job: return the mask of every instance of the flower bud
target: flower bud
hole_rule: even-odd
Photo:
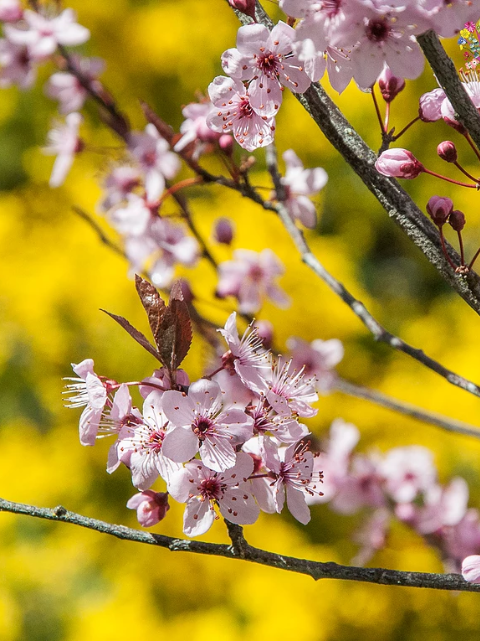
[[[408,179],[414,179],[425,170],[423,165],[415,158],[411,152],[405,149],[398,148],[396,149],[387,150],[380,155],[375,164],[375,167],[380,174],[390,177],[396,177]]]
[[[234,233],[233,225],[230,219],[226,218],[220,218],[216,221],[213,235],[215,240],[219,243],[230,245],[233,239]]]
[[[234,145],[234,141],[233,137],[229,134],[222,134],[218,140],[218,144],[220,148],[226,155],[231,156],[233,151]]]
[[[457,151],[454,143],[450,141],[444,141],[437,146],[437,153],[439,157],[447,162],[453,163],[457,161]]]
[[[131,497],[127,503],[128,508],[137,510],[137,518],[139,523],[144,527],[151,527],[163,519],[169,509],[168,498],[168,493],[161,492],[157,493],[151,490],[146,490]]]
[[[442,89],[438,88],[422,95],[419,102],[419,116],[422,121],[427,122],[432,122],[437,121],[442,117],[441,110],[442,104],[446,97],[445,93]]]
[[[452,200],[446,197],[432,196],[429,200],[426,207],[428,213],[431,217],[434,223],[439,227],[446,223],[449,216],[453,210],[453,204]]]
[[[480,583],[480,556],[476,555],[472,555],[465,558],[462,563],[462,574],[464,579],[469,582],[474,583]]]
[[[228,0],[229,4],[235,9],[249,16],[255,20],[255,0]]]
[[[448,222],[455,231],[460,232],[462,231],[466,223],[465,214],[459,210],[455,210],[451,212]]]
[[[379,86],[380,91],[385,102],[389,103],[405,88],[405,81],[403,78],[394,76],[389,67],[385,64],[384,68],[377,81]]]

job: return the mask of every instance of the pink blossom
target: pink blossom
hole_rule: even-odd
[[[222,515],[232,523],[244,525],[254,523],[259,515],[259,508],[252,496],[247,481],[253,470],[254,464],[253,459],[247,454],[239,451],[233,466],[224,472],[216,472],[209,469],[198,460],[185,464],[185,469],[176,474],[173,478],[169,488],[171,495],[178,501],[187,503],[184,516],[184,531],[186,535],[191,537],[203,534],[211,527],[216,517],[215,508],[218,506]]]
[[[0,0],[0,21],[5,23],[12,22],[16,22],[20,20],[23,16],[23,9],[21,5],[19,0]]]
[[[79,425],[80,435],[80,441],[82,445],[94,445],[97,434],[108,398],[109,387],[107,382],[104,383],[95,373],[93,369],[94,363],[92,359],[86,359],[77,365],[72,364],[73,371],[79,378],[67,377],[65,380],[73,381],[67,385],[67,392],[75,394],[68,401],[68,407],[73,408],[86,406],[81,416]]]
[[[180,152],[191,143],[196,142],[197,146],[193,155],[196,159],[205,150],[205,143],[215,143],[222,134],[215,132],[207,125],[207,117],[212,109],[212,105],[210,101],[206,101],[198,103],[191,103],[182,109],[182,113],[185,119],[180,127],[180,131],[183,135],[177,142],[174,147],[174,152]]]
[[[217,330],[221,333],[228,345],[229,351],[223,355],[222,361],[226,369],[233,369],[238,375],[247,387],[258,390],[260,382],[260,378],[263,374],[267,375],[271,369],[271,353],[265,349],[261,340],[258,336],[257,331],[250,325],[244,333],[240,340],[236,322],[236,311],[229,316],[224,328]]]
[[[428,19],[431,28],[439,35],[446,38],[450,38],[459,33],[466,21],[478,21],[479,11],[478,4],[469,0],[455,0],[451,2],[445,2],[442,0],[421,0],[416,4],[416,9],[421,17]]]
[[[106,193],[99,206],[102,211],[106,211],[126,199],[128,195],[137,187],[141,184],[141,176],[139,168],[128,165],[118,165],[112,169],[106,178],[103,185]]]
[[[65,114],[80,110],[88,96],[88,92],[80,82],[76,76],[68,72],[57,72],[50,77],[44,91],[48,97],[58,100],[60,113]],[[90,84],[94,88],[98,90],[101,86],[96,77],[103,72],[105,65],[104,61],[99,58],[88,58],[77,56],[72,56],[71,59],[73,65]]]
[[[165,437],[164,446],[164,453],[174,461],[181,462],[189,461],[199,450],[202,461],[213,470],[222,472],[234,466],[236,458],[235,447],[238,443],[242,443],[252,436],[252,419],[241,410],[234,407],[224,406],[220,386],[215,382],[202,379],[192,384],[187,395],[176,391],[166,391],[162,399],[163,409],[166,416],[174,427]]]
[[[472,555],[465,558],[462,563],[462,574],[464,579],[469,582],[474,583],[480,583],[480,556],[476,555]]]
[[[337,339],[332,339],[325,341],[317,339],[309,343],[299,338],[292,337],[287,340],[287,346],[291,353],[293,367],[298,370],[303,367],[305,375],[314,377],[316,389],[322,393],[327,393],[331,391],[335,383],[337,376],[334,370],[335,366],[342,360],[344,353],[343,344]]]
[[[434,533],[439,531],[446,526],[456,526],[466,516],[469,493],[468,487],[466,481],[460,477],[456,477],[445,487],[435,484],[428,488],[424,496],[424,506],[418,509],[412,524],[418,532],[424,535]]]
[[[168,503],[168,493],[162,492],[158,493],[151,490],[146,490],[131,497],[127,503],[127,508],[137,510],[137,517],[139,524],[143,527],[151,527],[165,518],[166,514],[170,507]]]
[[[75,155],[83,149],[83,142],[78,134],[79,127],[83,120],[81,114],[75,112],[67,115],[64,125],[60,124],[49,131],[47,139],[48,145],[42,150],[46,154],[57,155],[53,167],[49,183],[52,188],[62,185],[73,163]]]
[[[153,124],[150,123],[146,125],[144,133],[130,133],[129,148],[132,155],[138,162],[144,174],[147,201],[153,202],[160,197],[165,187],[165,179],[173,179],[180,167],[180,162],[176,154],[170,151],[168,142],[162,138]]]
[[[241,146],[249,151],[268,145],[274,140],[275,118],[260,115],[253,109],[248,92],[240,81],[220,76],[215,78],[208,88],[210,98],[214,106],[207,118],[207,124],[212,130],[222,134],[233,132],[234,138]]]
[[[313,478],[313,454],[299,444],[293,444],[287,448],[278,448],[269,441],[265,444],[266,456],[266,466],[274,475],[273,487],[275,492],[276,511],[280,513],[283,508],[286,496],[288,511],[300,522],[305,525],[310,521],[310,511],[306,501],[306,493],[313,494],[318,492],[317,485],[321,480]]]
[[[249,81],[249,93],[251,106],[259,114],[263,116],[275,116],[282,102],[282,85],[290,89],[294,92],[302,93],[310,86],[310,79],[305,72],[302,64],[293,52],[293,42],[295,38],[295,30],[281,21],[273,27],[271,32],[264,26],[260,24],[251,24],[240,27],[237,36],[237,49],[228,49],[222,56],[222,65],[225,72],[233,78],[244,81]]]
[[[382,485],[381,465],[378,457],[356,455],[352,460],[350,469],[341,481],[335,497],[333,499],[333,506],[336,511],[345,514],[353,514],[363,507],[371,507],[378,508],[384,506],[386,502]],[[323,472],[326,474],[327,470]]]
[[[423,165],[415,158],[411,152],[405,149],[398,148],[386,150],[380,155],[375,164],[375,167],[379,173],[389,177],[398,177],[408,179],[414,179],[425,170]]]
[[[260,308],[264,297],[269,297],[281,308],[289,306],[289,299],[275,283],[275,278],[283,274],[285,269],[277,257],[269,248],[257,253],[251,250],[241,249],[234,252],[234,260],[224,262],[219,265],[219,280],[216,293],[221,298],[228,296],[237,296],[239,303],[239,312],[248,314],[257,312]]]
[[[418,446],[392,448],[382,462],[380,468],[385,481],[385,489],[396,502],[409,502],[414,500],[418,494],[428,491],[436,482],[436,470],[433,463],[432,453],[424,447]]]
[[[30,54],[34,60],[43,60],[53,54],[59,45],[73,46],[82,44],[88,40],[90,36],[89,30],[76,23],[76,13],[71,9],[66,9],[57,16],[50,18],[31,10],[25,10],[23,16],[26,28],[21,28],[11,25],[5,25],[5,34],[8,40],[14,44],[27,46]]]
[[[164,454],[164,441],[166,436],[168,422],[162,410],[158,397],[153,393],[144,400],[143,415],[144,422],[141,424],[125,426],[120,433],[118,440],[110,450],[107,471],[111,474],[118,466],[118,461],[125,463],[130,469],[132,473],[132,482],[134,486],[142,490],[150,488],[159,475],[168,483],[174,473],[178,471],[181,467],[178,463],[171,460]]]
[[[462,559],[470,555],[480,552],[480,517],[479,512],[472,508],[467,510],[465,516],[455,525],[448,527],[444,527],[442,533],[443,539],[442,543],[452,571],[458,571]]]
[[[433,221],[437,226],[441,226],[446,223],[453,210],[453,201],[449,198],[446,197],[432,196],[427,203],[426,208]]]
[[[441,108],[442,104],[446,98],[446,94],[440,87],[422,95],[419,102],[419,115],[422,121],[427,122],[433,122],[439,120],[441,117]]]
[[[36,77],[36,68],[27,48],[23,45],[14,44],[3,38],[0,41],[0,86],[4,88],[12,85],[16,85],[23,89],[29,88],[34,84]]]
[[[308,197],[317,194],[325,185],[328,179],[327,174],[323,168],[308,169],[304,169],[303,164],[293,150],[284,151],[283,158],[286,164],[286,171],[285,175],[281,180],[282,184],[286,187],[287,197],[285,204],[292,218],[300,220],[306,227],[313,228],[316,224],[316,214],[315,207]]]
[[[318,395],[315,390],[313,378],[305,378],[303,369],[295,370],[292,366],[292,361],[285,361],[280,358],[272,367],[268,376],[262,376],[260,390],[268,402],[277,413],[283,416],[288,416],[294,413],[302,417],[314,417],[318,411],[310,406],[318,400]]]
[[[125,202],[119,204],[109,212],[108,217],[110,224],[122,235],[140,236],[146,232],[149,223],[155,214],[156,206],[149,203],[143,198],[133,193],[128,193],[125,198]]]
[[[307,437],[310,433],[306,426],[298,422],[295,417],[276,414],[264,397],[255,404],[253,402],[246,408],[246,412],[253,418],[253,432],[261,437],[269,437],[271,434],[278,442],[290,444],[296,443],[303,438]]]
[[[177,389],[177,386],[184,387],[188,387],[190,383],[187,373],[182,368],[175,370],[175,386],[171,381],[170,375],[167,369],[162,367],[162,368],[155,370],[152,376],[144,378],[140,381],[139,388],[140,393],[144,399],[151,394],[155,393],[159,399],[165,390]]]

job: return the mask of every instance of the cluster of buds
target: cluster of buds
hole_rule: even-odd
[[[473,265],[479,253],[478,251],[468,265],[465,264],[464,247],[461,233],[466,223],[465,214],[461,211],[454,208],[453,202],[449,197],[432,196],[429,200],[426,206],[427,212],[436,226],[438,227],[441,241],[442,249],[445,257],[456,273],[465,274],[469,272]],[[460,248],[460,265],[454,265],[446,247],[443,229],[445,224],[449,224],[457,234]]]

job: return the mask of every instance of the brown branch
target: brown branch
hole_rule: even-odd
[[[188,552],[231,559],[240,559],[262,565],[309,576],[316,580],[328,578],[387,585],[455,591],[480,592],[480,585],[466,582],[461,575],[401,571],[378,568],[365,568],[341,565],[331,562],[321,562],[296,558],[270,552],[251,546],[245,541],[243,548],[243,554],[239,554],[236,545],[217,544],[191,540],[179,539],[159,534],[153,534],[83,516],[67,510],[61,506],[52,509],[11,502],[0,498],[0,511],[8,512],[53,521],[68,523],[109,535],[124,540],[151,545],[168,549],[173,552]]]

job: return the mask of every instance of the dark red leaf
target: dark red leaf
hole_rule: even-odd
[[[160,329],[162,321],[166,311],[166,306],[155,287],[146,280],[137,275],[135,277],[135,283],[137,292],[146,311],[153,336],[158,348],[159,346],[159,340],[158,333]]]

